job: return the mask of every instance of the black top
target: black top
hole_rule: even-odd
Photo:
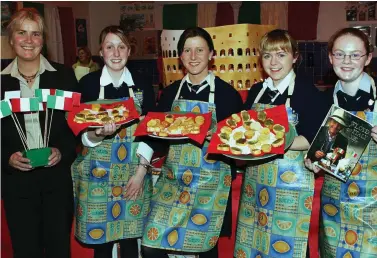
[[[372,86],[370,86],[370,92],[368,93],[362,90],[358,89],[358,90],[355,95],[356,96],[350,96],[343,92],[339,90],[337,93],[338,103],[340,107],[348,111],[373,111],[375,105],[377,100],[374,98],[373,93]],[[335,87],[334,86],[331,90],[327,90],[326,92],[327,96],[327,109],[329,110],[331,105],[334,103],[333,96],[334,91]],[[374,100],[373,104],[369,103],[369,100]],[[373,79],[375,83],[377,82],[376,78],[373,78]]]
[[[305,137],[310,143],[314,138],[322,123],[327,113],[328,109],[326,103],[328,102],[325,94],[318,91],[308,77],[304,76],[296,76],[294,90],[290,99],[290,106],[298,115],[299,122],[296,126],[297,134]],[[288,87],[283,94],[278,96],[273,103],[270,103],[272,98],[276,95],[272,94],[268,94],[267,91],[263,94],[258,103],[277,105],[284,105],[288,97]],[[259,92],[263,89],[263,81],[252,86],[249,91],[248,97],[244,105],[244,108],[250,110]]]
[[[54,110],[48,146],[58,148],[62,155],[61,161],[56,165],[50,168],[40,167],[28,172],[22,172],[11,167],[8,162],[11,155],[16,152],[24,150],[21,140],[11,116],[1,119],[1,158],[2,186],[3,184],[2,192],[12,194],[23,194],[28,195],[32,191],[37,191],[38,187],[35,185],[36,181],[35,175],[43,175],[45,187],[68,189],[70,188],[62,187],[72,183],[70,175],[70,167],[76,157],[74,136],[67,124],[65,117],[65,112],[60,110]],[[72,69],[56,63],[48,61],[57,71],[52,72],[47,70],[40,76],[39,89],[59,89],[67,91],[75,91],[77,82]],[[20,90],[20,83],[18,79],[8,75],[1,75],[1,99],[4,99],[5,91],[15,91]],[[41,126],[42,136],[44,132],[45,111],[39,111],[39,119]],[[17,117],[24,132],[25,128],[24,113],[14,113]],[[48,114],[50,119],[51,112]]]
[[[143,115],[152,110],[155,109],[155,97],[152,82],[147,77],[143,77],[138,71],[133,72],[129,71],[131,72],[133,81],[135,85],[132,87],[135,94],[138,92],[142,91],[142,113]],[[86,75],[80,80],[78,90],[81,94],[81,101],[86,102],[98,100],[100,91],[100,78],[102,73],[102,69],[97,71],[93,72]],[[127,84],[123,82],[123,84],[118,88],[113,87],[112,84],[104,87],[104,99],[116,99],[120,98],[129,97],[129,88]]]

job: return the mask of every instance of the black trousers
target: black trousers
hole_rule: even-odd
[[[20,179],[24,181],[25,177],[18,175],[3,175],[3,179],[6,179],[7,188],[2,197],[8,226],[12,243],[14,258],[70,258],[70,238],[73,215],[73,199],[72,182],[67,181],[70,177],[65,175],[63,179],[55,176],[56,181],[48,180],[54,177],[52,168],[46,169],[42,172],[32,171],[23,173],[31,173],[26,176],[28,180],[20,183],[25,183],[25,188],[19,187]],[[51,173],[51,175],[44,174]],[[13,185],[15,187],[8,187]]]
[[[218,258],[218,246],[216,243],[216,246],[210,250],[206,252],[196,253],[192,253],[176,252],[162,249],[152,248],[144,246],[141,246],[142,257],[145,258],[168,258],[168,254],[187,255],[199,255],[200,258]]]
[[[138,246],[137,242],[137,238],[133,238],[129,239],[125,239],[118,241],[120,248],[120,257],[123,258],[139,258]],[[108,243],[96,245],[92,248],[94,248],[94,258],[112,258],[112,254],[113,246],[116,242],[110,242]]]

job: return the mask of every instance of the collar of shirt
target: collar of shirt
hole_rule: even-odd
[[[20,74],[18,70],[18,59],[17,57],[0,73],[3,75],[10,74],[11,76],[23,81],[25,80]],[[37,76],[38,76],[44,73],[45,70],[50,71],[52,72],[57,70],[53,67],[52,66],[43,55],[40,55],[40,67]]]
[[[273,81],[271,77],[267,78],[264,82],[263,84],[263,88],[269,88],[273,91],[278,90],[281,95],[283,95],[285,91],[288,87],[294,72],[293,69],[286,75],[286,76],[276,87],[273,85]]]
[[[369,77],[366,73],[363,73],[363,76],[359,84],[358,90],[359,89],[365,91],[366,93],[370,93],[370,89],[371,83]],[[338,80],[334,88],[334,90],[333,95],[335,96],[339,90],[345,93],[341,84],[340,80]]]
[[[107,66],[104,66],[103,70],[102,68],[102,73],[100,79],[100,86],[104,87],[112,83],[113,87],[117,88],[121,86],[123,82],[125,83],[130,87],[134,86],[134,82],[133,81],[132,76],[128,69],[125,67],[121,76],[118,82],[116,84],[113,80],[111,76],[108,71]]]
[[[200,87],[196,93],[197,94],[203,90],[210,85],[209,84],[209,83],[206,84]],[[209,82],[210,78],[210,74],[209,74],[199,83],[194,85],[198,85],[204,82],[205,81]],[[186,82],[192,84],[193,84],[190,80],[188,75],[186,81]],[[191,87],[188,86],[188,83],[187,86],[188,87],[190,92],[192,91]]]

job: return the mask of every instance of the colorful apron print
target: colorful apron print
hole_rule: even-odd
[[[238,258],[265,257],[280,257],[299,258],[306,257],[307,244],[314,190],[314,174],[304,168],[304,152],[300,151],[287,151],[282,159],[281,157],[267,163],[247,167],[244,177],[241,200],[238,216],[235,251],[234,256]],[[271,105],[254,104],[253,109],[260,110],[269,107]]]
[[[163,166],[161,175],[154,187],[151,205],[151,209],[145,229],[142,241],[142,245],[155,248],[187,252],[204,252],[210,250],[216,245],[222,226],[231,184],[230,166],[222,162],[207,159],[207,148],[208,142],[205,142],[204,147],[200,148],[185,141],[187,143],[171,143],[166,162]],[[183,78],[172,108],[173,111],[183,111],[203,113],[212,112],[213,119],[216,119],[214,100],[214,94],[210,93],[209,102],[178,100],[181,88],[186,78]],[[214,92],[214,77],[213,75],[210,85],[212,92]]]
[[[372,139],[352,173],[346,184],[326,173],[321,194],[321,217],[320,240],[320,252],[322,257],[351,258],[368,258],[377,257],[377,145]],[[377,125],[377,113],[373,112],[351,112],[374,125]]]
[[[113,138],[103,140],[101,144],[93,148],[84,147],[82,151],[72,165],[72,175],[74,188],[75,206],[75,215],[76,219],[75,232],[77,239],[86,244],[101,244],[127,238],[132,238],[141,237],[143,232],[145,218],[148,212],[150,200],[152,193],[152,183],[150,175],[145,175],[144,186],[144,191],[142,195],[134,201],[128,201],[123,198],[124,194],[124,189],[130,179],[135,173],[139,160],[135,153],[139,143],[135,142],[133,134],[138,124],[133,124],[131,126],[121,129],[117,135]],[[134,99],[136,106],[140,106],[138,100]],[[133,96],[130,89],[130,96]]]

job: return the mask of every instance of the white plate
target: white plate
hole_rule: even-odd
[[[120,123],[115,124],[117,125],[122,125],[127,124],[135,120],[136,119],[130,119],[132,120],[122,122]],[[103,125],[90,125],[92,126],[88,126],[88,128],[101,128],[105,126]]]
[[[165,137],[152,134],[147,135],[153,138],[163,139],[170,140],[178,140],[189,139],[189,137],[185,136],[179,136],[175,137],[169,136],[165,136]]]

